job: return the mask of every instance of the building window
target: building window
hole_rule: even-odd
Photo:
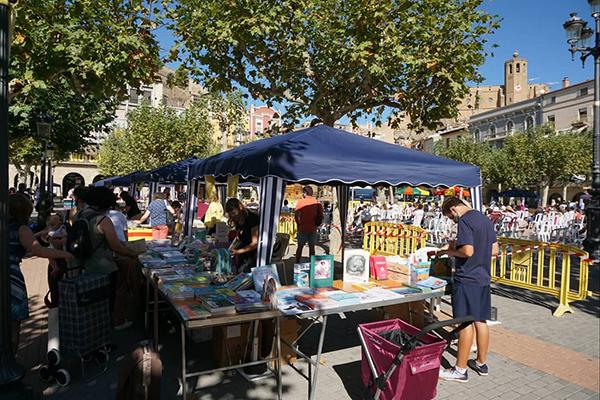
[[[548,115],[547,118],[547,122],[549,126],[555,127],[555,116],[553,115]]]
[[[517,63],[516,66],[516,73],[520,73],[520,63]]]
[[[132,104],[139,104],[139,100],[138,91],[137,89],[130,89],[129,92],[129,103]]]
[[[586,87],[584,88],[579,89],[578,94],[579,98],[580,97],[588,95],[588,88]]]
[[[512,121],[508,121],[506,127],[506,133],[509,134],[513,134],[514,132],[514,123]]]
[[[489,132],[490,130],[490,137],[495,137],[496,133],[496,126],[492,124],[490,127]]]
[[[476,141],[480,141],[481,139],[481,133],[479,129],[475,129],[474,133],[474,137]]]
[[[581,122],[586,122],[588,121],[588,117],[587,108],[582,108],[578,110],[579,120]]]
[[[256,122],[256,132],[261,133],[263,132],[263,121],[259,119],[257,119]]]
[[[527,130],[532,128],[535,126],[535,122],[533,117],[531,116],[527,116],[525,120],[525,130]]]
[[[509,73],[512,74],[513,72],[512,64],[509,64]]]
[[[553,96],[547,99],[547,103],[545,104],[555,104],[556,102],[556,96]]]

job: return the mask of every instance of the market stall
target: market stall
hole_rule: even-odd
[[[258,180],[260,184],[260,219],[257,269],[269,265],[281,208],[287,183],[326,184],[336,187],[342,234],[345,230],[350,186],[366,186],[370,185],[448,187],[458,186],[469,187],[474,208],[481,209],[481,181],[479,168],[426,153],[408,149],[325,126],[318,126],[253,142],[208,158],[194,162],[189,169],[189,179],[225,179],[235,177],[241,180]],[[400,292],[394,292],[376,282],[369,286],[368,255],[361,262],[361,271],[367,270],[364,290],[367,294],[353,294],[353,289],[342,285],[334,295],[341,300],[348,299],[349,304],[338,304],[328,298],[323,299],[322,295],[313,284],[312,277],[316,270],[315,258],[305,273],[311,275],[311,284],[306,293],[295,293],[287,300],[295,304],[280,305],[281,311],[311,321],[310,327],[317,321],[322,322],[316,361],[298,349],[297,343],[289,343],[300,356],[306,359],[309,365],[309,400],[315,397],[320,355],[323,347],[328,315],[371,308],[387,304],[405,303],[442,296],[439,291],[419,291],[419,297],[414,293],[404,293],[402,287],[406,282],[393,281]],[[331,281],[323,284],[325,288],[333,286],[333,255],[328,262]],[[378,294],[368,291],[382,289]]]
[[[337,187],[342,232],[345,231],[350,186],[386,185],[397,186],[406,185],[411,186],[446,187],[461,186],[470,188],[473,207],[481,210],[481,180],[479,167],[454,161],[427,153],[398,146],[326,126],[321,125],[253,142],[193,163],[190,167],[189,179],[202,179],[206,176],[221,178],[237,176],[242,180],[260,180],[260,239],[258,255],[258,265],[264,265],[269,263],[286,183],[308,183],[332,185]]]

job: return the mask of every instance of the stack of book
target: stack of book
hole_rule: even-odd
[[[190,303],[188,304],[183,304],[175,305],[176,310],[177,310],[184,320],[202,319],[210,317],[211,313],[202,305],[197,303]]]
[[[200,302],[213,316],[217,315],[221,315],[236,314],[236,308],[235,303],[231,301],[227,295],[219,293],[210,294],[202,295],[197,298]]]
[[[237,312],[242,313],[246,313],[266,311],[270,310],[272,308],[271,303],[267,303],[263,302],[261,295],[257,292],[253,290],[241,290],[237,292],[235,297],[230,299],[234,301]]]
[[[253,278],[251,274],[247,273],[240,273],[227,282],[223,286],[234,291],[245,290],[249,288],[253,285]]]
[[[161,253],[162,258],[166,261],[167,264],[172,264],[170,265],[176,264],[185,263],[188,261],[185,257],[181,252],[177,251],[171,251],[167,252]]]

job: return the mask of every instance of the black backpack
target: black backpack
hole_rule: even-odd
[[[76,259],[82,262],[92,256],[97,249],[92,246],[90,235],[90,221],[99,215],[98,213],[90,213],[84,216],[82,212],[75,220],[68,234],[66,247],[67,251],[74,255]]]

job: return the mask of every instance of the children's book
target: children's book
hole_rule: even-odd
[[[262,293],[263,288],[265,281],[269,278],[274,278],[278,288],[280,287],[280,283],[278,275],[277,268],[275,264],[271,264],[269,265],[256,267],[251,270],[254,283],[254,288],[258,293]]]
[[[310,287],[310,275],[311,263],[299,263],[294,265],[294,284],[298,287]]]
[[[311,256],[310,283],[311,288],[329,287],[333,286],[334,268],[334,259],[333,255],[318,255],[316,256]]]

